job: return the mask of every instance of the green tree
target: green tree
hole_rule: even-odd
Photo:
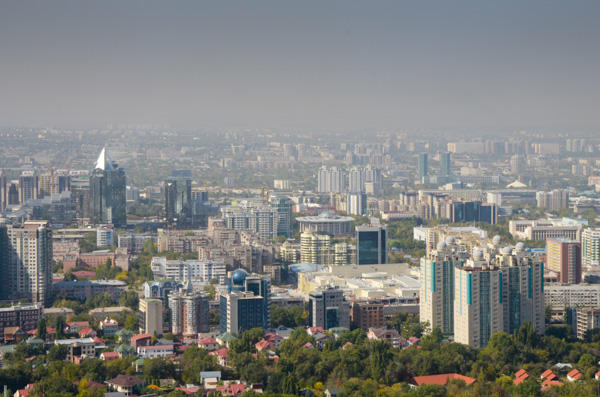
[[[46,318],[42,316],[42,318],[38,321],[37,330],[37,336],[44,341],[46,340],[47,330],[47,322]]]
[[[64,345],[53,345],[48,352],[47,356],[48,360],[53,361],[63,361],[66,359],[68,352],[68,348]]]
[[[58,315],[54,320],[54,327],[56,330],[56,337],[59,339],[64,338],[64,331],[66,324],[65,317],[62,315]]]

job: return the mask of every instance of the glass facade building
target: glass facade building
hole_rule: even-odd
[[[360,265],[383,264],[387,263],[388,259],[387,254],[387,228],[383,225],[377,225],[375,226],[361,226],[356,228],[357,264]]]
[[[191,178],[185,177],[168,177],[165,182],[165,214],[167,226],[175,228],[182,229],[193,227],[193,216]]]
[[[113,162],[108,156],[105,149],[103,149],[96,163],[95,168],[91,171],[89,189],[89,215],[91,223],[96,224],[112,224],[116,227],[126,225],[127,221],[126,202],[126,181],[124,169],[119,168],[117,163]]]

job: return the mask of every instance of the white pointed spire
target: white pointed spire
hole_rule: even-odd
[[[113,170],[114,168],[112,162],[112,161],[106,152],[105,146],[102,150],[98,159],[95,163],[95,169],[108,170]]]

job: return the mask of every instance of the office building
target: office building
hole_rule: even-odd
[[[280,195],[270,195],[269,200],[270,206],[276,210],[278,218],[277,233],[278,235],[282,235],[291,238],[292,236],[292,214],[293,204],[292,200],[288,197]]]
[[[425,179],[428,175],[428,157],[427,153],[420,153],[418,156],[418,181],[422,183],[423,183]]]
[[[169,295],[168,304],[171,311],[171,315],[172,333],[179,335],[190,335],[197,336],[198,333],[209,331],[209,296],[205,293],[181,291],[180,292]]]
[[[361,265],[384,264],[388,263],[387,242],[387,227],[384,225],[372,225],[368,226],[356,226],[356,250],[357,264]]]
[[[90,221],[94,224],[112,224],[116,227],[120,227],[127,224],[126,201],[126,181],[124,169],[118,167],[118,164],[110,159],[104,147],[90,174],[89,187],[89,213]]]
[[[455,270],[454,327],[454,340],[459,343],[467,344],[475,348],[484,348],[493,334],[504,330],[504,318],[502,290],[502,273],[498,267],[485,262],[477,263],[477,259],[482,259],[482,253],[479,251],[474,253],[474,260],[468,260],[464,266],[457,266]]]
[[[569,222],[565,222],[563,217],[563,221],[545,220],[513,220],[509,221],[509,231],[515,238],[530,240],[546,240],[552,238],[563,238],[572,240],[581,241],[582,237],[582,225]]]
[[[350,328],[350,309],[349,302],[346,301],[343,294],[343,290],[336,287],[325,287],[327,288],[317,289],[309,294],[309,322],[312,327],[321,327],[325,330],[336,327],[341,327]]]
[[[367,214],[367,196],[365,191],[355,191],[353,192],[348,192],[346,196],[346,212],[349,214],[361,216]]]
[[[585,307],[596,308],[600,308],[600,284],[581,284],[563,285],[554,284],[550,285],[545,285],[544,288],[545,304],[551,306],[553,310],[562,310],[566,308]]]
[[[220,332],[223,333],[227,332],[235,334],[240,334],[244,331],[254,328],[269,328],[271,324],[271,282],[268,276],[249,275],[246,271],[240,269],[228,273],[228,293],[220,295]]]
[[[582,266],[581,243],[577,241],[557,238],[547,240],[546,247],[547,267],[558,274],[558,282],[565,284],[577,284],[582,282]]]
[[[163,335],[163,305],[161,300],[157,299],[140,299],[139,302],[140,329],[140,333],[144,333],[159,336]]]
[[[24,299],[40,303],[46,307],[51,305],[53,257],[52,232],[48,221],[27,221],[22,225],[0,225],[0,274],[2,274],[2,282],[0,282],[0,300],[17,300]]]
[[[187,177],[177,177],[173,176],[166,179],[165,184],[165,213],[166,223],[169,228],[184,229],[193,227],[192,195],[191,178]]]
[[[444,152],[440,153],[440,165],[441,169],[440,174],[442,176],[450,177],[451,175],[451,154],[448,152]]]
[[[126,251],[127,255],[136,255],[140,254],[143,250],[144,246],[148,240],[153,240],[153,236],[149,234],[137,233],[124,233],[118,235],[118,248]]]
[[[586,266],[600,265],[600,228],[589,228],[584,230],[581,236],[582,258],[583,265]]]
[[[111,225],[100,225],[96,230],[97,235],[96,238],[96,245],[99,247],[112,247],[114,244],[114,227]]]
[[[545,208],[549,211],[558,211],[563,208],[569,208],[569,192],[565,190],[556,189],[549,192],[545,191],[538,191],[536,194],[537,206],[540,208]]]

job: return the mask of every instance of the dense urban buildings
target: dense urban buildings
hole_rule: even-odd
[[[209,332],[209,300],[208,295],[204,293],[181,291],[169,295],[168,303],[171,315],[172,332],[175,334],[189,337],[196,338],[198,333]]]

